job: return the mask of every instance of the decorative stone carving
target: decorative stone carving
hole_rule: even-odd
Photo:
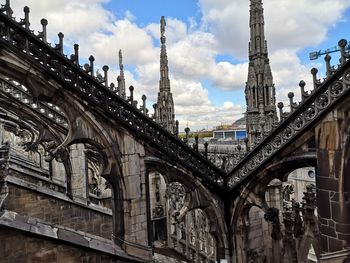
[[[8,142],[4,142],[0,147],[0,212],[3,208],[3,205],[5,200],[8,195],[8,186],[7,188],[6,178],[8,173],[9,163],[9,159],[10,143]]]
[[[271,207],[273,208],[268,208],[267,212],[264,216],[265,220],[272,223],[272,231],[271,236],[273,240],[281,240],[282,237],[280,224],[279,215],[279,209],[275,208]]]

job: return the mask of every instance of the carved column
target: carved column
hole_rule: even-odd
[[[70,147],[70,152],[72,167],[72,177],[71,175],[72,190],[73,198],[75,199],[79,199],[82,201],[86,202],[87,200],[88,195],[87,188],[87,184],[86,161],[84,149],[85,148],[83,144],[75,144]]]
[[[317,168],[317,175],[316,179],[317,191],[318,213],[320,230],[321,235],[320,239],[321,257],[321,262],[340,262],[350,254],[350,205],[349,200],[350,182],[349,177],[350,173],[349,164],[350,161],[349,138],[350,129],[349,110],[339,110],[330,113],[324,119],[316,128]]]

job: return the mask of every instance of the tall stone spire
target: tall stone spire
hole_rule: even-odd
[[[125,99],[126,97],[125,83],[124,70],[122,54],[122,50],[120,48],[119,53],[119,63],[120,73],[118,77],[117,76],[118,86],[119,96],[120,96]]]
[[[155,110],[155,121],[170,132],[174,134],[176,133],[175,115],[174,110],[174,105],[171,91],[170,90],[170,84],[169,75],[167,54],[166,47],[166,43],[165,30],[166,22],[164,16],[162,16],[160,22],[160,29],[161,35],[160,39],[161,43],[160,64],[160,74],[159,89],[156,107]]]
[[[272,124],[277,117],[276,113],[275,98],[275,88],[273,83],[273,79],[269,62],[267,47],[267,43],[265,39],[264,28],[264,20],[262,2],[261,0],[250,0],[250,31],[249,54],[249,60],[248,77],[245,90],[247,108],[246,115],[247,130],[250,144],[254,144],[256,140],[263,132],[272,128]]]

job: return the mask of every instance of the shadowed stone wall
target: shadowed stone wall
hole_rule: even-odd
[[[321,236],[321,254],[322,262],[336,262],[332,260],[339,260],[337,262],[345,258],[346,251],[350,245],[350,212],[349,193],[350,189],[349,180],[349,171],[347,167],[350,160],[347,154],[349,150],[349,116],[348,112],[339,110],[330,113],[316,128],[317,156],[317,175],[316,180],[318,205],[318,211]]]

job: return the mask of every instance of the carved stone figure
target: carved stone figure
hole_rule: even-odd
[[[271,236],[273,240],[280,240],[282,237],[280,224],[279,215],[279,209],[272,207],[273,208],[268,208],[267,212],[264,216],[265,220],[272,223],[272,231]]]

